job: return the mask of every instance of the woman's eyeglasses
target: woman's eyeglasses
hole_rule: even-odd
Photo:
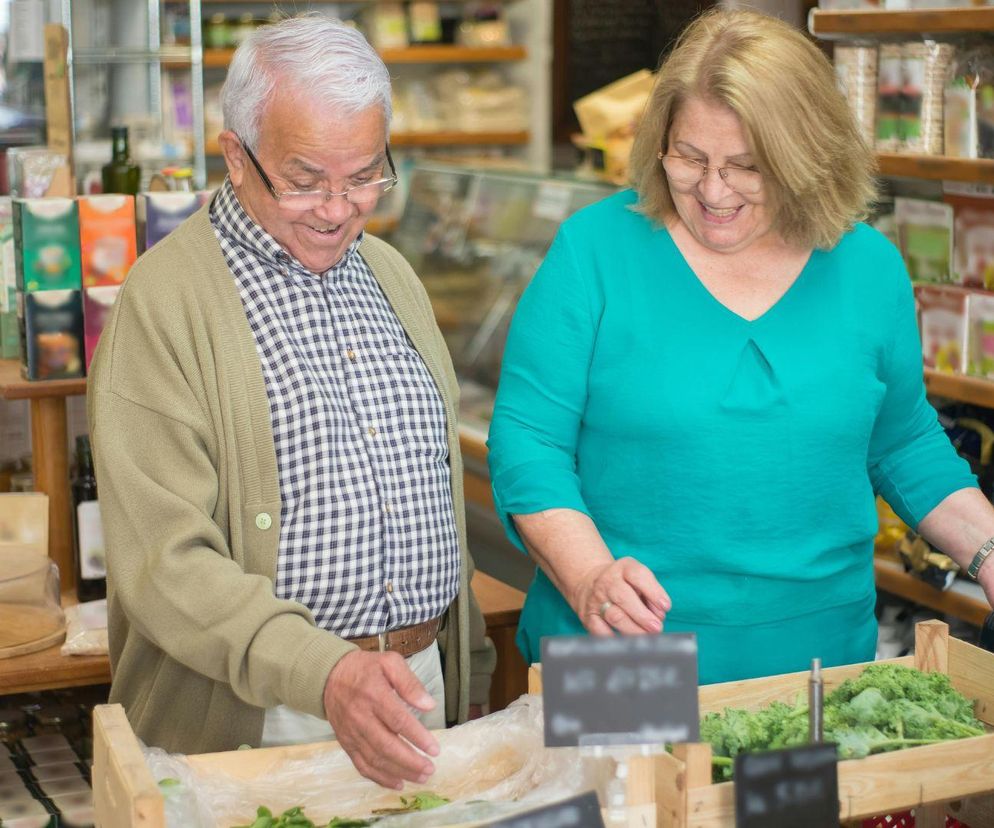
[[[695,185],[702,181],[710,170],[714,169],[729,188],[744,195],[754,195],[763,188],[763,176],[758,170],[729,165],[721,167],[706,165],[693,159],[680,155],[664,154],[660,152],[656,155],[661,161],[666,175],[676,184],[686,186]]]

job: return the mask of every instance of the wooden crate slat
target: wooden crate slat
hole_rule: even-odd
[[[860,760],[839,762],[839,792],[843,819],[860,819],[912,808],[923,802],[940,802],[991,791],[994,781],[994,734],[870,756]]]
[[[699,693],[701,715],[710,712],[719,712],[727,707],[732,707],[753,710],[767,706],[774,701],[794,703],[800,692],[806,702],[809,671],[802,671],[769,677],[701,686]],[[826,695],[848,678],[856,678],[870,662],[823,669],[824,688]],[[915,662],[912,656],[887,660],[888,662],[913,667]]]
[[[98,705],[94,710],[94,746],[93,785],[94,804],[97,812],[107,817],[101,824],[102,828],[165,828],[164,800],[143,756],[140,746],[121,705]]]
[[[986,724],[994,726],[994,661],[990,653],[980,648],[951,637],[949,644],[949,675],[953,686],[968,698],[976,699],[975,716]]]

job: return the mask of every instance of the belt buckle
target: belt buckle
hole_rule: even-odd
[[[379,652],[385,652],[389,651],[389,641],[387,632],[382,632],[377,634],[377,644]]]

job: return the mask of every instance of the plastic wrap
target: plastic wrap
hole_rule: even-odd
[[[525,695],[507,709],[436,734],[441,751],[434,761],[437,772],[422,786],[407,786],[404,796],[425,789],[452,800],[450,804],[432,811],[382,817],[376,828],[424,828],[493,819],[567,797],[592,788],[599,760],[582,761],[579,749],[544,749],[541,697]],[[182,784],[162,787],[167,796],[167,825],[171,828],[205,828],[251,824],[258,806],[264,805],[277,814],[295,806],[302,806],[306,816],[319,826],[334,817],[368,818],[375,809],[400,806],[400,792],[389,790],[359,776],[347,755],[336,746],[316,745],[313,753],[284,759],[276,749],[265,754],[276,758],[269,762],[248,761],[262,755],[246,752],[245,775],[235,776],[157,749],[145,752],[155,779],[176,778]]]
[[[106,599],[66,607],[65,613],[67,628],[65,641],[61,648],[61,655],[108,655],[107,608]]]

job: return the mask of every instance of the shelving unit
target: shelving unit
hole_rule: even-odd
[[[134,36],[134,22],[141,18],[142,46],[127,45],[103,46],[95,49],[81,48],[74,40],[74,16],[86,15],[88,9],[85,3],[61,0],[61,22],[68,34],[67,70],[69,78],[71,116],[70,121],[75,144],[78,103],[76,99],[76,67],[85,65],[113,67],[136,66],[147,72],[147,98],[149,113],[155,113],[161,127],[164,117],[162,109],[164,83],[163,72],[166,68],[185,68],[190,74],[192,137],[192,163],[194,183],[197,188],[205,188],[207,179],[205,153],[202,44],[200,26],[192,27],[189,45],[163,45],[161,33],[161,0],[146,0],[145,4],[128,1],[127,14],[123,14],[125,0],[117,0],[118,32],[131,28]],[[201,0],[172,0],[173,5],[185,6],[191,19],[201,19]]]
[[[29,400],[35,489],[49,496],[49,554],[59,567],[62,587],[71,590],[75,585],[73,559],[72,526],[68,479],[69,474],[66,409],[66,397],[86,394],[86,379],[43,381],[27,381],[21,377],[19,361],[15,360],[0,360],[0,398],[8,400]]]
[[[967,35],[994,31],[994,7],[971,7],[910,10],[835,10],[811,9],[808,16],[808,30],[815,37],[827,40],[886,40]],[[875,560],[875,574],[878,587],[885,591],[962,619],[976,626],[982,625],[990,610],[985,601],[957,591],[940,591],[905,572],[902,563],[892,558],[878,556]],[[933,180],[994,184],[994,160],[879,152],[877,156],[879,173],[884,176]],[[994,382],[981,378],[945,373],[925,368],[924,376],[927,392],[932,395],[994,409]]]

